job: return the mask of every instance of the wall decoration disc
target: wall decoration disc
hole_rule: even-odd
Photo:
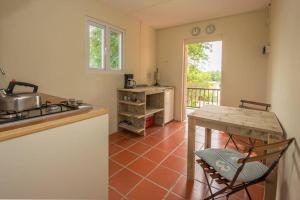
[[[198,36],[200,34],[201,30],[199,27],[194,27],[191,32],[192,36]]]
[[[207,25],[205,30],[207,34],[211,34],[215,32],[216,28],[215,25],[211,24],[209,25]]]

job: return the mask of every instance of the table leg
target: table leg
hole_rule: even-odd
[[[211,129],[207,128],[205,128],[205,137],[204,148],[206,149],[207,148],[211,148],[211,133],[212,133]]]
[[[190,180],[194,180],[195,166],[195,125],[196,127],[195,122],[193,119],[188,119],[188,147],[187,164],[187,178]]]
[[[267,177],[265,184],[264,200],[274,200],[276,199],[277,185],[277,177],[278,167],[274,168],[272,173]],[[268,144],[276,142],[276,140],[275,140],[270,137],[268,137]],[[271,161],[270,160],[266,160],[267,164],[269,165]]]

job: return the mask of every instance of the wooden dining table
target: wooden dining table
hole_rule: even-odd
[[[206,105],[188,115],[188,148],[187,171],[187,178],[190,180],[194,180],[195,163],[195,138],[196,126],[205,127],[205,133],[204,148],[211,148],[211,139],[212,129],[236,135],[245,136],[254,139],[258,139],[264,141],[269,144],[285,138],[284,133],[275,113],[271,112],[252,110],[243,108],[222,106]],[[265,184],[264,200],[274,200],[276,196],[277,178],[277,168],[276,172],[269,175]],[[267,161],[267,163],[271,161]]]

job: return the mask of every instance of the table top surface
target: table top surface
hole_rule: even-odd
[[[188,119],[195,119],[204,121],[209,122],[213,122],[219,124],[228,126],[232,126],[266,132],[278,135],[283,135],[283,131],[281,126],[274,112],[270,112],[253,110],[243,108],[235,107],[220,106],[210,105],[206,105],[192,113],[188,115]]]

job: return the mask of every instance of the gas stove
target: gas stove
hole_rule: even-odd
[[[20,125],[24,123],[50,119],[52,117],[62,116],[65,115],[82,111],[89,110],[93,108],[92,105],[83,103],[80,101],[71,100],[67,100],[57,104],[53,104],[49,102],[45,102],[47,103],[41,105],[41,107],[24,111],[20,112],[0,112],[0,128],[18,125]]]

